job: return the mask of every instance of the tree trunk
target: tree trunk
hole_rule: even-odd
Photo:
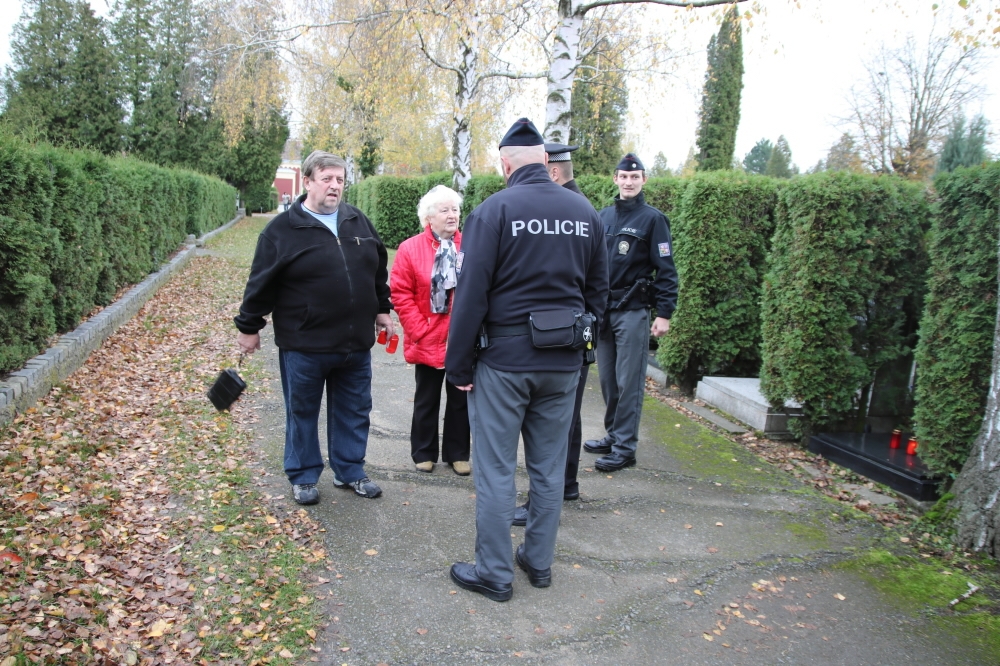
[[[999,308],[995,331],[991,382],[982,429],[972,448],[970,455],[954,485],[953,492],[955,496],[953,506],[958,509],[956,545],[967,550],[982,550],[995,558],[1000,557],[1000,310]]]
[[[546,140],[551,142],[568,143],[571,125],[571,106],[572,90],[576,72],[579,62],[579,48],[584,19],[583,13],[577,14],[582,0],[559,0],[558,6],[559,24],[556,33],[549,65],[548,89],[546,107],[546,123],[544,133]]]
[[[452,160],[453,172],[453,187],[463,194],[471,178],[471,135],[469,123],[468,110],[475,98],[478,86],[478,55],[479,51],[478,34],[478,15],[468,16],[465,26],[465,33],[460,40],[461,60],[456,73],[457,80],[454,99]]]

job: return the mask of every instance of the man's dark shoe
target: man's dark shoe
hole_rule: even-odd
[[[293,495],[296,502],[301,505],[316,505],[319,501],[319,493],[315,483],[310,484],[297,484],[293,485]]]
[[[498,586],[482,580],[478,574],[473,564],[459,562],[452,565],[450,572],[451,579],[461,588],[481,594],[494,601],[501,602],[509,600],[512,596],[512,585]]]
[[[599,440],[587,440],[583,446],[584,451],[594,454],[607,454],[611,453],[612,447],[610,442],[606,439]]]
[[[544,588],[551,585],[551,568],[541,569],[536,569],[527,564],[524,558],[524,544],[522,543],[517,548],[515,554],[515,561],[520,568],[528,574],[530,584],[534,587],[539,588]]]
[[[529,506],[529,502],[525,502],[523,505],[516,507],[513,520],[512,521],[512,526],[526,526]],[[571,501],[579,499],[581,493],[578,491],[564,491],[563,501]]]
[[[382,495],[382,491],[379,486],[372,481],[367,476],[352,482],[342,482],[334,476],[333,484],[337,489],[353,490],[356,495],[367,498],[374,499]]]
[[[610,471],[616,471],[636,465],[636,461],[635,457],[626,457],[617,452],[613,452],[596,460],[594,465],[598,470],[607,472]]]

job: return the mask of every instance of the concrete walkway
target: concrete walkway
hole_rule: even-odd
[[[329,469],[320,481],[321,503],[308,509],[322,523],[335,570],[322,574],[331,580],[312,588],[325,600],[328,623],[315,659],[324,664],[908,664],[982,664],[929,619],[893,604],[841,563],[886,535],[881,527],[828,501],[766,463],[647,396],[637,467],[608,476],[593,470],[593,456],[584,453],[581,476],[582,501],[565,503],[550,589],[534,589],[517,569],[513,600],[499,604],[455,587],[447,574],[452,562],[474,558],[474,484],[439,464],[432,475],[413,471],[408,438],[414,381],[400,348],[396,355],[374,350],[374,410],[367,469],[385,493],[373,502],[333,488]],[[243,404],[260,415],[255,433],[272,475],[261,477],[266,493],[283,496],[295,511],[280,465],[284,423],[276,354],[267,327],[255,364],[263,364],[265,390],[248,395]],[[583,407],[585,438],[601,437],[603,405],[593,371]],[[518,490],[528,488],[523,466],[519,469]],[[512,528],[517,545],[524,528]]]

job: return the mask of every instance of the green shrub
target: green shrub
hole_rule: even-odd
[[[614,198],[618,191],[617,187],[610,176],[596,175],[591,174],[589,175],[583,175],[575,179],[577,185],[594,207],[598,211],[613,204]]]
[[[245,189],[245,202],[247,213],[260,213],[274,211],[277,209],[278,201],[278,196],[277,191],[271,183],[258,183],[247,185]]]
[[[491,195],[504,189],[505,185],[502,176],[495,174],[485,174],[483,175],[473,176],[467,186],[463,201],[462,210],[463,220],[479,205]]]
[[[794,425],[801,436],[823,426],[841,426],[854,419],[848,427],[861,427],[866,416],[868,389],[879,370],[912,351],[927,262],[922,242],[929,215],[924,194],[919,186],[893,177],[876,177],[838,172],[800,177],[783,186],[778,195],[776,226],[762,298],[762,393],[777,407],[792,399],[803,404],[804,421]]]
[[[656,208],[673,220],[676,206],[680,203],[682,196],[688,185],[689,180],[671,176],[649,178],[643,189],[644,196],[646,203]],[[617,187],[614,192],[617,194]]]
[[[32,147],[15,138],[0,134],[0,372],[12,371],[45,348],[53,334],[73,329],[95,306],[108,304],[117,292],[157,269],[179,247],[189,229],[207,230],[225,224],[235,213],[235,189],[216,179],[184,171],[168,169],[130,159],[113,159],[88,151],[58,149],[48,146]]]
[[[1000,232],[1000,161],[984,167],[963,168],[938,177],[934,184],[938,194],[929,248],[931,262],[926,305],[920,325],[920,339],[916,355],[918,365],[914,419],[922,459],[936,472],[951,474],[960,470],[981,427],[989,387],[997,309],[997,249]]]
[[[767,254],[774,228],[774,210],[777,199],[777,182],[773,179],[731,171],[701,172],[689,180],[672,218],[674,253],[681,286],[678,307],[672,318],[670,334],[661,340],[657,356],[660,366],[686,391],[691,392],[700,375],[757,376],[760,363],[760,295]],[[664,188],[657,194],[665,199],[662,193],[679,191],[677,187]]]

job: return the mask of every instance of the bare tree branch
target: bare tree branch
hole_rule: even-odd
[[[628,4],[657,4],[667,6],[682,8],[699,8],[740,3],[748,0],[637,0],[595,0],[595,1],[579,7],[576,13],[578,15],[582,15],[595,8],[604,6]]]

